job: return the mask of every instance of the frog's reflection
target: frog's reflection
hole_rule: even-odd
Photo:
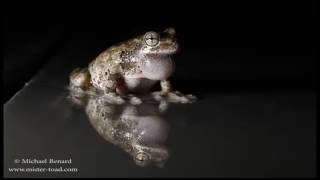
[[[112,104],[108,102],[103,98],[99,97],[79,96],[71,96],[74,103],[85,106],[85,110],[90,122],[98,133],[106,140],[119,147],[131,155],[137,165],[144,166],[154,163],[161,168],[169,157],[169,152],[166,146],[166,141],[169,133],[170,125],[162,116],[158,108],[158,104],[154,103],[143,103],[139,105],[124,104],[122,105]]]

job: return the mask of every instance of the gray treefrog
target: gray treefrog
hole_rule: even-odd
[[[188,103],[193,101],[197,98],[192,95],[183,95],[177,91],[172,91],[171,85],[168,79],[174,71],[175,67],[174,63],[170,56],[178,51],[178,44],[175,29],[173,28],[168,28],[161,32],[150,31],[144,34],[130,40],[113,45],[98,55],[93,61],[89,63],[88,68],[76,68],[70,75],[70,87],[75,88],[79,88],[85,91],[88,91],[93,88],[101,92],[108,97],[116,98],[120,102],[124,102],[123,96],[132,93],[147,93],[155,84],[155,83],[160,81],[161,91],[153,92],[152,95],[155,99],[160,100],[165,99],[174,102]],[[139,104],[142,100],[131,95]]]

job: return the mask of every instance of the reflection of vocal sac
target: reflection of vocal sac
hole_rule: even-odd
[[[134,158],[134,162],[138,165],[143,166],[150,164],[150,162],[154,162],[157,166],[162,167],[167,159],[169,158],[169,152],[165,145],[166,139],[167,139],[170,127],[169,123],[161,117],[157,104],[145,103],[136,106],[128,104],[124,105],[117,105],[106,102],[103,98],[96,97],[92,97],[85,100],[87,114],[90,122],[98,133],[106,140],[119,147],[128,153]]]

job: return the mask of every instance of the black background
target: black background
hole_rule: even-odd
[[[4,102],[10,98],[44,66],[52,56],[60,53],[66,43],[73,44],[82,43],[87,46],[93,57],[112,44],[126,39],[149,30],[162,30],[167,27],[172,26],[176,28],[181,48],[177,56],[177,70],[173,78],[175,86],[186,91],[262,91],[279,90],[294,91],[309,90],[314,88],[315,74],[315,38],[316,26],[314,1],[287,2],[281,1],[237,2],[211,3],[202,1],[184,2],[162,1],[131,3],[125,1],[117,3],[105,2],[106,3],[92,2],[88,4],[79,1],[68,4],[57,4],[46,2],[42,4],[18,3],[4,6],[5,13],[4,34]]]
[[[82,170],[76,176],[106,177],[106,175],[113,176],[188,177],[192,176],[239,177],[315,177],[316,109],[315,92],[309,92],[315,90],[316,58],[316,26],[318,22],[315,16],[315,1],[227,1],[219,2],[189,1],[102,1],[34,2],[29,1],[11,2],[3,7],[4,16],[4,103],[10,98],[40,71],[40,76],[4,107],[6,156],[5,166],[13,166],[13,157],[17,155],[23,157],[54,154],[58,156],[71,153],[76,166]],[[138,169],[129,158],[98,136],[90,126],[86,114],[81,110],[72,106],[68,100],[64,86],[68,80],[67,74],[78,65],[86,65],[100,52],[113,44],[150,30],[162,30],[170,25],[176,28],[181,50],[175,55],[177,69],[172,78],[174,88],[184,93],[191,93],[202,99],[195,104],[172,107],[167,117],[173,128],[168,144],[175,152],[164,169]]]

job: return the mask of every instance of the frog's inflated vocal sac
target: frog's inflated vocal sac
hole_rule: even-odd
[[[137,37],[110,47],[101,53],[89,64],[88,68],[76,68],[70,75],[70,86],[82,89],[83,90],[87,90],[93,87],[106,95],[124,100],[120,96],[131,93],[147,93],[156,82],[160,81],[161,91],[152,93],[155,98],[168,97],[177,102],[187,103],[195,100],[195,97],[191,95],[185,96],[176,91],[172,92],[170,83],[168,79],[174,71],[174,63],[170,57],[173,54],[178,50],[178,43],[175,35],[176,33],[174,28],[166,28],[163,32],[159,33],[151,31]]]

